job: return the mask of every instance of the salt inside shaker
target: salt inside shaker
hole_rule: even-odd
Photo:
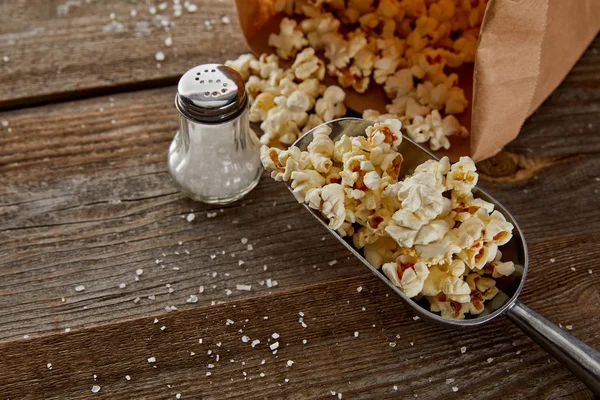
[[[168,161],[169,172],[182,191],[195,200],[207,203],[226,204],[240,199],[256,186],[262,173],[260,158],[259,141],[249,125],[248,108],[248,100],[243,79],[234,69],[218,64],[205,64],[190,69],[180,78],[175,104],[179,114],[179,129],[169,148]]]

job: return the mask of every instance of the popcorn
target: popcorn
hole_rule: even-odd
[[[461,194],[470,193],[478,181],[478,176],[474,162],[468,157],[461,157],[458,163],[453,164],[447,177],[446,183],[447,189],[455,191]]]
[[[327,126],[322,126],[315,129],[313,133],[313,139],[308,146],[308,151],[310,155],[311,163],[318,172],[324,173],[328,173],[333,164],[331,159],[334,149],[334,142],[328,137],[332,130]]]
[[[498,251],[496,255],[495,260],[490,263],[484,267],[487,274],[491,274],[493,278],[499,278],[503,276],[510,276],[515,270],[515,266],[512,261],[504,262],[501,261],[502,255],[501,251]]]
[[[274,101],[275,97],[274,93],[264,92],[256,96],[256,97],[250,108],[249,116],[250,122],[260,122],[264,121],[267,117],[269,111],[276,106]]]
[[[366,244],[365,245],[363,250],[365,257],[373,267],[377,268],[381,267],[382,264],[392,262],[394,259],[394,253],[398,246],[395,241],[390,238],[384,236],[380,236],[375,242]]]
[[[346,109],[343,103],[345,97],[345,93],[339,86],[328,86],[320,99],[317,100],[315,107],[316,114],[325,121],[329,121],[344,116],[346,112]]]
[[[402,155],[398,151],[402,138],[401,134],[402,124],[400,120],[388,120],[373,124],[365,130],[365,136],[349,137],[343,135],[334,143],[330,137],[331,129],[327,126],[316,127],[307,152],[294,147],[284,150],[262,147],[261,160],[274,179],[289,182],[296,199],[321,212],[338,235],[351,237],[355,248],[362,249],[365,257],[374,267],[381,268],[390,281],[409,297],[424,296],[430,303],[431,310],[447,318],[464,318],[467,313],[478,314],[484,311],[486,301],[494,299],[493,308],[503,302],[496,285],[495,279],[513,274],[517,267],[511,262],[503,262],[498,247],[511,239],[513,227],[500,212],[494,210],[494,205],[473,197],[472,190],[478,179],[474,163],[466,157],[451,165],[447,157],[437,160],[429,160],[417,166],[412,174],[399,180]],[[295,106],[298,112],[306,108],[306,101],[297,101]]]
[[[287,18],[283,18],[280,24],[280,34],[270,34],[268,41],[269,46],[275,47],[278,56],[285,60],[295,56],[298,51],[308,45],[308,42],[303,33],[300,29],[297,29],[297,22]]]
[[[240,73],[240,74],[246,82],[251,74],[251,63],[257,60],[253,54],[243,54],[238,57],[238,59],[230,61],[225,61],[224,65],[233,69]]]
[[[429,270],[425,264],[416,260],[415,258],[407,255],[402,255],[397,258],[395,262],[387,263],[383,265],[382,269],[385,275],[389,278],[391,282],[406,294],[410,298],[417,296],[422,291],[424,283],[429,274]]]
[[[323,61],[318,58],[315,54],[315,50],[309,47],[303,50],[297,55],[295,60],[291,67],[291,68],[296,78],[303,81],[311,78],[315,78],[319,80],[323,80],[325,73],[325,67]]]
[[[304,19],[300,24],[300,28],[306,35],[310,47],[316,50],[321,50],[324,46],[323,38],[326,34],[338,32],[340,25],[340,21],[334,17],[331,13],[325,13],[313,18]]]

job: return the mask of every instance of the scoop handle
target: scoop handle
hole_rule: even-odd
[[[506,313],[509,319],[528,335],[539,345],[565,366],[587,386],[596,396],[600,396],[600,353],[573,336],[569,334],[531,309],[517,301]]]

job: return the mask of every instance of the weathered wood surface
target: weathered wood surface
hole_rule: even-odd
[[[210,0],[196,1],[197,11],[191,12],[184,6],[180,17],[174,15],[173,1],[164,1],[168,8],[161,10],[158,1],[29,0],[25,1],[4,1],[0,3],[0,108],[37,104],[62,99],[88,97],[93,95],[174,84],[187,69],[204,62],[215,62],[236,56],[247,48],[237,22],[233,0]],[[165,56],[164,61],[156,61],[155,54],[161,50]],[[165,46],[166,37],[172,37],[172,46]],[[222,23],[223,16],[229,17],[229,23]],[[151,6],[156,8],[155,14],[150,13]],[[8,62],[2,61],[6,55]]]
[[[98,397],[105,398],[141,397],[172,398],[179,392],[183,398],[219,399],[224,398],[328,398],[331,391],[343,393],[343,398],[407,398],[444,399],[450,396],[468,398],[556,398],[569,393],[577,394],[572,398],[590,398],[568,372],[540,350],[505,320],[499,320],[475,331],[435,329],[425,322],[412,319],[412,313],[385,287],[372,276],[361,275],[354,277],[286,291],[276,295],[240,300],[213,307],[201,307],[161,316],[155,324],[153,318],[138,319],[66,334],[60,334],[0,345],[0,351],[5,351],[0,377],[6,398],[61,399],[68,393],[71,399],[89,398],[93,384],[101,387]],[[576,332],[591,335],[598,322],[582,321]],[[278,354],[273,354],[269,346],[279,342]],[[301,314],[306,325],[304,329],[299,321]],[[250,344],[256,339],[261,342],[254,347]],[[355,289],[360,285],[364,288],[360,293]],[[571,308],[563,305],[568,314]],[[468,348],[461,354],[461,346]]]
[[[0,307],[0,398],[90,398],[92,384],[103,386],[97,396],[108,398],[169,398],[180,392],[183,398],[324,398],[338,390],[347,398],[505,398],[507,393],[534,398],[592,398],[584,386],[506,320],[500,319],[485,327],[466,331],[449,330],[413,320],[410,311],[298,206],[287,190],[267,177],[242,201],[223,208],[192,203],[177,192],[166,171],[166,149],[176,129],[173,86],[4,112],[0,116],[9,126],[0,126]],[[531,268],[521,300],[553,321],[573,328],[572,334],[600,349],[600,264],[600,215],[598,197],[600,189],[600,122],[600,42],[597,38],[563,84],[527,122],[520,137],[498,156],[481,164],[482,185],[512,211],[525,232],[530,248]],[[135,19],[149,20],[148,3],[96,2],[69,8],[70,19],[54,16],[61,2],[49,1],[35,8],[24,2],[0,3],[0,15],[15,17],[0,26],[0,54],[12,39],[10,61],[0,66],[0,107],[121,91],[176,81],[182,65],[206,61],[219,52],[214,46],[229,44],[221,60],[244,50],[239,31],[232,23],[211,31],[218,40],[198,43],[196,24],[228,14],[234,23],[232,2],[205,1],[196,13],[184,13],[169,30],[174,44],[165,51],[167,58],[157,70],[154,53],[163,48],[164,30],[156,29],[143,40],[135,40]],[[102,33],[112,11],[128,30],[121,33]],[[52,61],[19,70],[15,61],[29,61],[37,54],[52,54]],[[268,351],[266,342],[273,331],[281,335],[277,358]],[[255,349],[240,340],[244,334],[262,341]],[[34,75],[29,85],[17,84],[27,72]],[[136,18],[123,22],[131,7],[139,10]],[[298,323],[298,311],[305,312],[306,330]],[[236,284],[252,284],[251,292],[236,290]],[[77,40],[88,53],[73,52]],[[206,377],[208,363],[216,364],[210,377]],[[192,209],[196,216],[190,224],[185,218]],[[156,356],[156,370],[145,359]],[[166,312],[165,306],[175,306],[179,311]],[[198,303],[185,302],[194,293]],[[247,237],[253,249],[240,242]],[[136,269],[144,269],[136,282]],[[51,73],[58,63],[60,74]]]

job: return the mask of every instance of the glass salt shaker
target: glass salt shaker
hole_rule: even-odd
[[[215,204],[226,204],[240,199],[256,186],[262,173],[260,158],[260,145],[257,137],[249,125],[248,99],[243,79],[234,69],[218,64],[205,64],[190,69],[180,78],[175,104],[179,114],[179,129],[170,146],[168,157],[168,166],[171,176],[185,194],[197,201]]]

